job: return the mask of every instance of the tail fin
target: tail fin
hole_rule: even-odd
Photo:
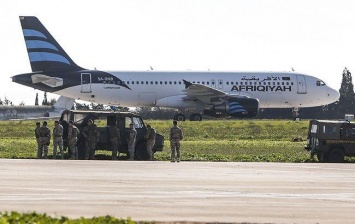
[[[20,16],[20,20],[25,41],[28,53],[31,66],[33,72],[40,71],[74,71],[83,70],[83,68],[77,66],[42,24],[36,17],[28,16]]]

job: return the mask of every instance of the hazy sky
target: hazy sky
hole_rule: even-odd
[[[213,1],[191,0],[124,0],[86,1],[64,0],[57,1],[27,0],[13,0],[9,1],[0,1],[0,23],[2,30],[0,37],[0,74],[2,78],[0,85],[0,99],[6,97],[17,104],[23,101],[28,105],[34,105],[35,93],[39,92],[41,102],[44,93],[12,82],[11,77],[16,74],[31,72],[30,66],[18,16],[37,16],[74,61],[82,67],[91,69],[95,67],[99,70],[148,70],[151,66],[156,70],[177,70],[246,71],[289,71],[293,68],[297,71],[318,77],[334,88],[340,88],[342,70],[346,67],[355,73],[355,1],[299,0],[290,1],[286,0],[217,0]],[[58,96],[49,94],[50,99]]]

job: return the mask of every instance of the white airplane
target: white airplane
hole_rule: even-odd
[[[180,71],[173,72],[143,71],[122,71],[114,72],[85,69],[76,65],[73,61],[36,17],[26,16],[21,16],[20,20],[33,73],[22,74],[11,77],[14,82],[45,91],[77,99],[115,106],[138,107],[161,107],[182,109],[188,109],[193,112],[189,120],[202,120],[202,114],[218,117],[256,117],[259,108],[292,108],[297,112],[299,108],[319,106],[329,104],[339,99],[339,93],[325,84],[322,80],[309,75],[293,72],[202,72]],[[185,120],[185,114],[177,113],[173,118],[177,120]]]

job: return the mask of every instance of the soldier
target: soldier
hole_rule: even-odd
[[[35,136],[37,145],[37,158],[39,159],[42,155],[40,153],[40,149],[39,145],[40,147],[39,140],[40,135],[39,137],[40,122],[36,122],[36,127],[34,131],[35,132]]]
[[[57,149],[58,144],[59,146],[59,147],[61,155],[61,159],[64,159],[63,142],[63,126],[59,124],[59,121],[55,121],[54,123],[55,127],[53,129],[53,159],[56,159]]]
[[[41,159],[41,158],[47,159],[48,149],[49,143],[50,145],[51,132],[50,130],[47,126],[47,121],[43,121],[43,126],[38,129],[39,137],[39,147],[38,158]],[[43,154],[44,152],[43,157],[42,156],[42,152]]]
[[[97,129],[96,125],[93,124],[93,120],[89,119],[88,121],[88,125],[84,128],[83,133],[83,135],[86,139],[86,148],[85,159],[95,159],[95,151],[97,142],[99,139],[99,133]]]
[[[154,160],[154,156],[153,149],[155,142],[156,132],[153,128],[152,129],[150,124],[148,124],[147,127],[147,131],[144,137],[147,141],[147,151],[149,156],[149,160],[153,161]]]
[[[180,140],[184,139],[183,138],[183,133],[181,129],[177,125],[177,121],[174,120],[173,123],[174,126],[170,129],[170,136],[171,154],[171,162],[176,162],[174,161],[180,162]],[[176,152],[176,157],[175,154],[175,150]]]
[[[117,153],[119,153],[119,148],[121,143],[120,132],[116,125],[112,125],[108,127],[108,129],[110,140],[111,145],[112,149],[112,160],[117,160]]]
[[[135,151],[135,147],[137,131],[135,129],[132,122],[129,126],[130,130],[129,135],[127,140],[128,144],[129,160],[134,160]]]
[[[77,146],[76,147],[78,137],[80,133],[79,129],[74,125],[72,120],[69,121],[68,136],[68,145],[71,152],[71,159],[78,159],[78,155]]]

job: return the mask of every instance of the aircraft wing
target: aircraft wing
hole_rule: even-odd
[[[192,83],[185,80],[184,79],[185,88],[187,88],[183,91],[187,93],[187,97],[197,98],[202,96],[203,97],[209,96],[212,97],[221,97],[226,96],[226,93],[217,89],[207,86],[200,84]]]
[[[182,91],[186,92],[186,96],[182,99],[187,101],[191,100],[195,101],[198,100],[202,102],[207,105],[214,105],[214,104],[223,102],[226,98],[233,97],[244,98],[248,98],[247,96],[233,95],[231,95],[225,92],[205,85],[201,84],[192,83],[185,80],[183,80],[185,85],[185,90]]]
[[[51,87],[55,87],[62,86],[63,84],[63,79],[61,78],[56,77],[52,77],[40,74],[34,74],[36,75],[32,75],[31,78],[33,83],[42,83]]]

